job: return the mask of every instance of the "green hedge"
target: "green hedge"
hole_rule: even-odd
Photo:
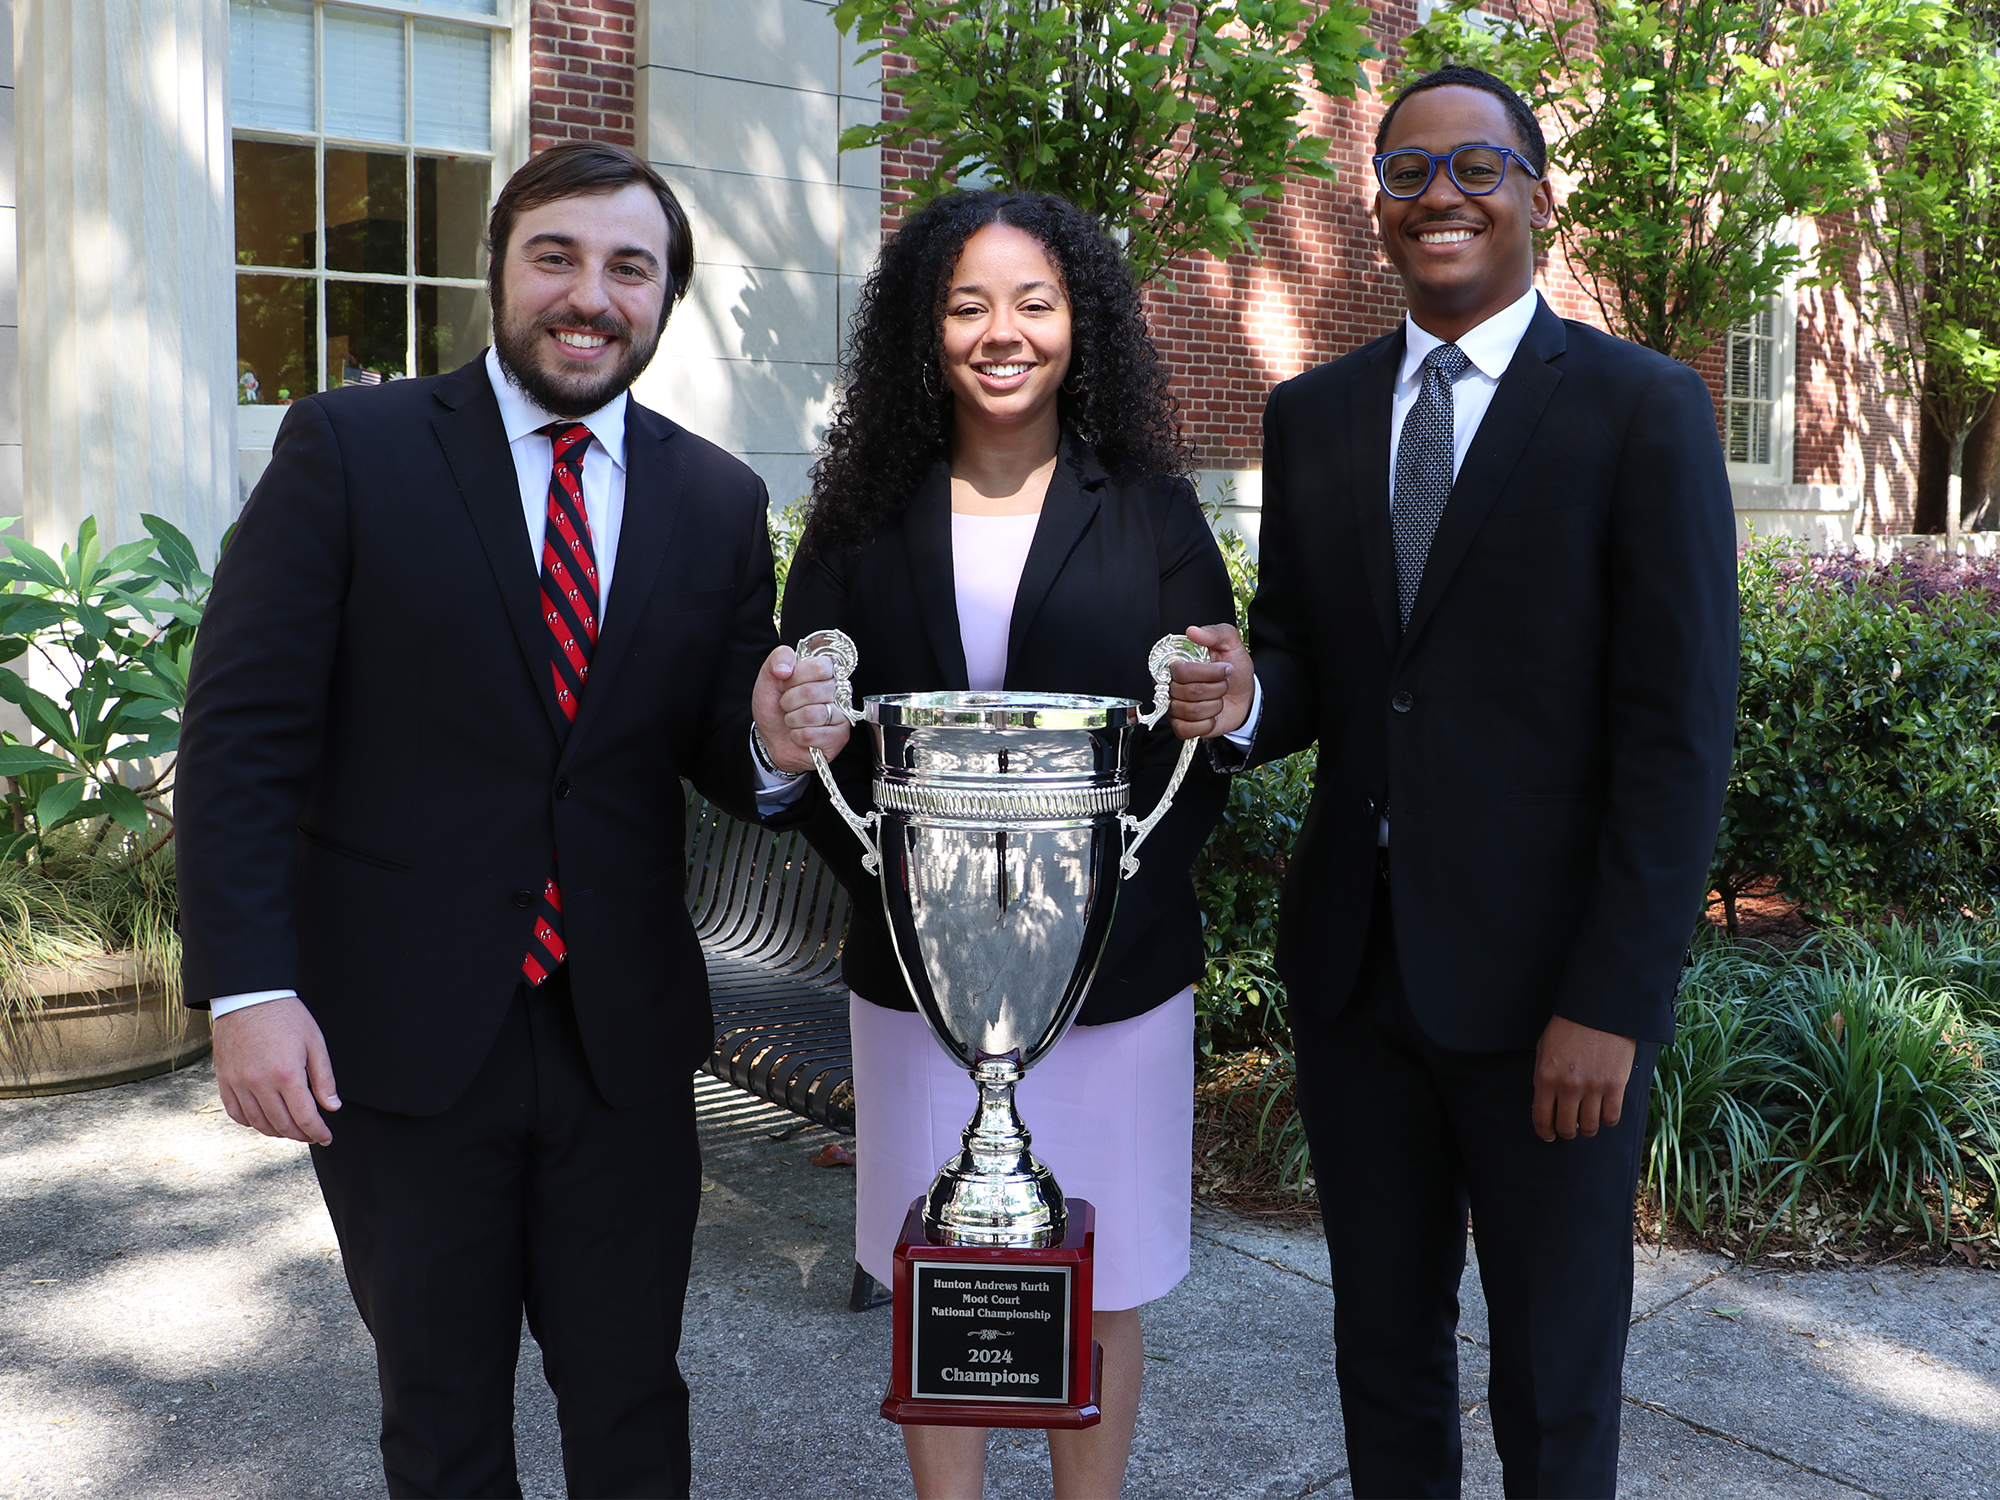
[[[1894,909],[1913,915],[1990,912],[2000,883],[2000,583],[1993,568],[1910,556],[1885,566],[1837,558],[1812,558],[1781,542],[1758,542],[1742,558],[1742,674],[1736,756],[1713,874],[1734,926],[1734,898],[1760,884],[1772,884],[1819,916],[1861,917]]]

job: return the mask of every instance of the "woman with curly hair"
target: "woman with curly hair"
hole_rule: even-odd
[[[1193,492],[1168,385],[1119,250],[1087,215],[1054,196],[966,191],[935,200],[886,243],[853,319],[842,395],[814,475],[812,506],[782,607],[786,639],[837,626],[858,643],[857,694],[998,688],[1150,698],[1147,651],[1163,634],[1234,615],[1226,568]],[[1224,781],[1200,757],[1148,845],[1139,876],[1123,884],[1107,945],[1078,1025],[1023,1082],[1018,1095],[1039,1155],[1069,1194],[1096,1205],[1094,1332],[1104,1351],[1101,1424],[1049,1435],[1056,1495],[1096,1500],[1119,1493],[1136,1418],[1144,1358],[1138,1307],[1170,1290],[1188,1272],[1193,1063],[1193,988],[1205,956],[1189,868],[1224,805]],[[977,1092],[927,1032],[899,970],[873,878],[861,869],[857,843],[828,807],[808,833],[853,893],[842,971],[850,990],[857,1112],[857,1261],[886,1284],[904,1214],[958,1144]],[[984,1429],[906,1426],[908,1456],[919,1497],[978,1496],[984,1467]],[[1180,745],[1166,724],[1135,738],[1132,807],[1147,812],[1163,793]],[[857,735],[834,766],[852,805],[870,806],[871,752]]]

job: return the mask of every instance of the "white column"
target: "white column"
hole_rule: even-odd
[[[232,176],[228,150],[228,0],[14,0],[14,38],[18,108],[18,224],[25,531],[35,544],[53,550],[93,512],[107,544],[143,536],[142,513],[158,514],[185,530],[206,562],[236,509]]]

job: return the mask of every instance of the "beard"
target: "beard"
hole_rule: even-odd
[[[534,319],[516,320],[503,304],[495,309],[494,346],[509,380],[540,408],[553,416],[576,419],[599,409],[630,387],[654,355],[662,330],[656,327],[647,338],[637,339],[628,323],[610,311],[589,319],[551,313]],[[624,354],[604,369],[572,370],[550,367],[546,362],[553,358],[546,347],[546,330],[553,327],[582,328],[623,342]]]

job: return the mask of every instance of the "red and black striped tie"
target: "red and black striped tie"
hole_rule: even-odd
[[[593,435],[588,427],[574,423],[553,423],[538,430],[552,439],[553,457],[541,558],[541,611],[551,633],[551,670],[556,698],[567,723],[574,723],[599,629],[599,576],[581,488],[584,457]],[[531,986],[539,986],[565,961],[567,950],[563,932],[562,901],[556,870],[552,869],[540,899],[539,912],[521,971]]]

